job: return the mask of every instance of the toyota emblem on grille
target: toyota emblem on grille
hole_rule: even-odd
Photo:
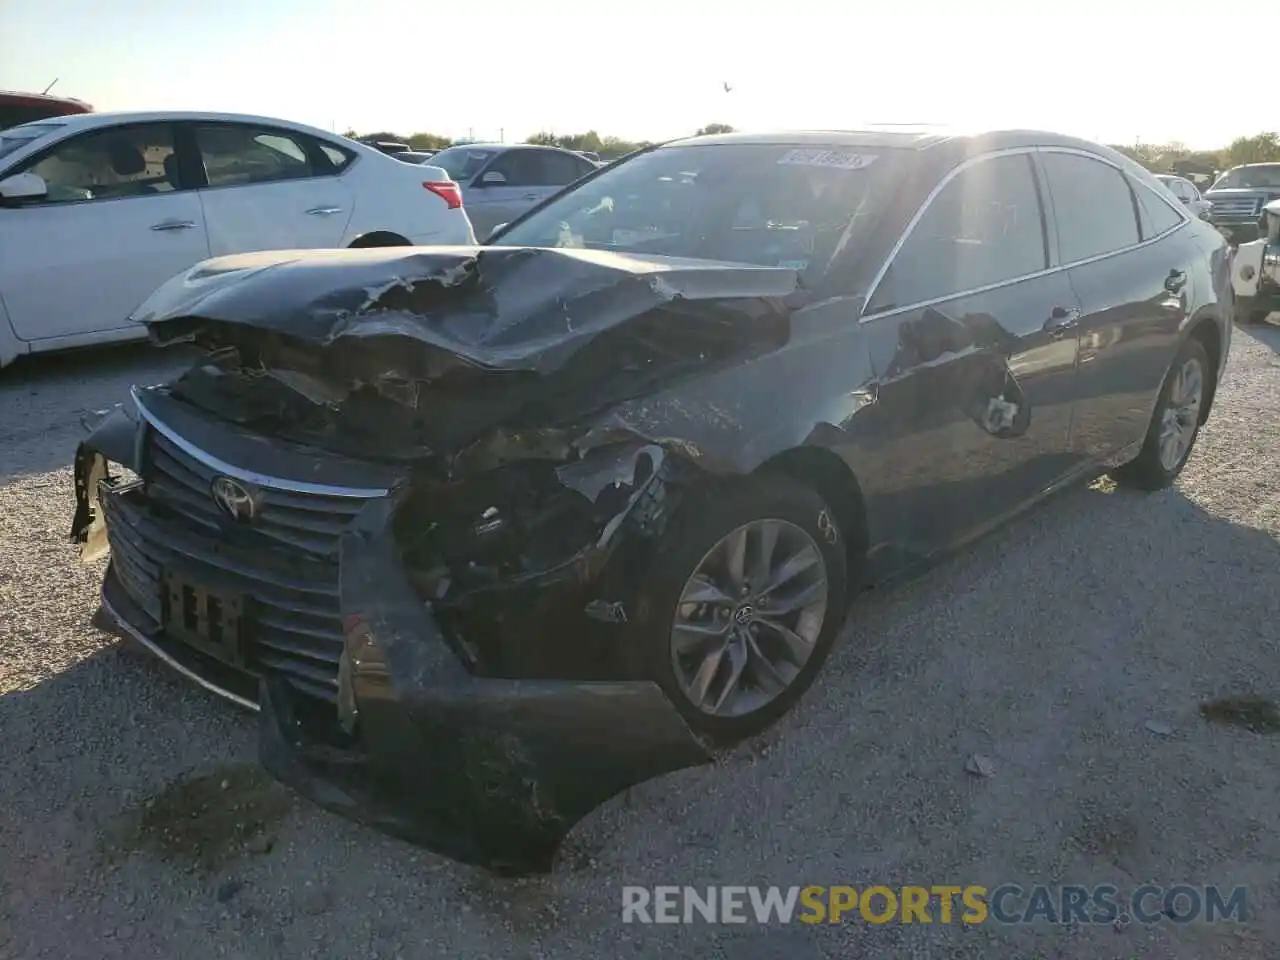
[[[238,481],[226,476],[218,476],[211,483],[211,494],[214,501],[222,510],[235,520],[245,522],[252,520],[257,510],[257,503],[253,493]]]

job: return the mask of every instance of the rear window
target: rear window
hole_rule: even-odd
[[[54,123],[34,123],[8,129],[0,132],[0,158],[16,151],[62,128],[66,124]]]
[[[756,144],[716,144],[667,147],[639,155],[611,167],[519,222],[494,241],[499,245],[576,247],[820,270],[844,240],[856,242],[860,230],[869,229],[890,191],[886,185],[902,171],[901,149]]]
[[[474,149],[462,146],[445,149],[434,154],[431,159],[431,165],[444,169],[454,181],[461,183],[468,182],[475,176],[494,154],[493,151]]]

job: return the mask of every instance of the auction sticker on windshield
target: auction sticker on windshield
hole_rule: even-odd
[[[814,149],[792,149],[777,161],[778,165],[795,165],[828,167],[853,170],[867,168],[877,159],[877,155],[862,154],[851,151]]]

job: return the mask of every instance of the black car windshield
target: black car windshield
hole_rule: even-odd
[[[1235,168],[1227,172],[1213,185],[1212,189],[1263,188],[1280,188],[1280,164],[1263,165]]]
[[[455,182],[464,183],[472,179],[495,153],[491,151],[463,146],[455,146],[439,151],[432,156],[430,165],[443,168]]]
[[[663,147],[616,164],[516,224],[492,242],[501,246],[583,247],[632,253],[694,258],[821,271],[848,231],[854,241],[860,229],[869,229],[890,191],[890,179],[901,172],[901,149],[722,143]]]

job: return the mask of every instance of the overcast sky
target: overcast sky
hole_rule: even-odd
[[[46,3],[0,0],[0,89],[40,90],[58,77],[54,92],[87,100],[100,110],[203,109],[279,116],[328,128],[519,139],[543,128],[565,133],[591,129],[632,138],[676,137],[714,120],[746,129],[843,128],[885,122],[1037,127],[1112,142],[1181,140],[1196,148],[1223,145],[1235,136],[1257,132],[1265,123],[1266,90],[1226,84],[1216,61],[1197,53],[1213,7],[1179,0],[1084,0],[1052,5],[984,0],[858,4],[840,0],[464,0],[228,0],[190,4],[168,0],[56,0]]]

